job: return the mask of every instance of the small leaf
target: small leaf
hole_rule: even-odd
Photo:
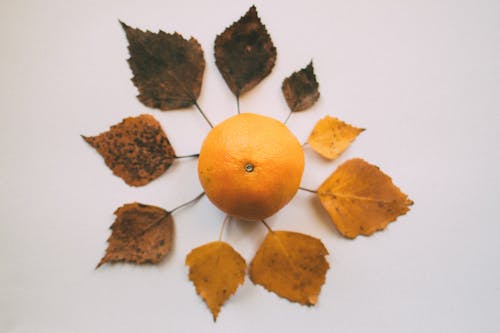
[[[312,60],[308,65],[308,66],[294,73],[285,79],[282,84],[282,91],[289,107],[292,112],[296,112],[306,110],[316,103],[319,98],[320,94],[318,89],[319,85],[316,79],[312,62]]]
[[[367,236],[385,228],[389,222],[396,220],[398,216],[405,214],[413,202],[393,184],[391,178],[385,174],[376,166],[372,165],[361,159],[351,159],[342,164],[319,188],[317,192],[322,205],[327,211],[336,227],[343,236],[350,238],[354,238],[360,234]]]
[[[308,139],[308,145],[319,154],[328,159],[332,160],[338,157],[341,153],[347,149],[347,148],[364,129],[358,128],[348,124],[334,117],[326,116],[326,117],[318,121],[314,127]]]
[[[270,231],[267,235],[251,263],[250,270],[250,278],[255,284],[259,284],[278,295],[291,301],[306,305],[314,305],[317,301],[320,290],[325,281],[325,276],[329,266],[325,258],[328,252],[320,240],[304,234],[285,231]]]
[[[186,265],[189,266],[189,278],[194,284],[197,292],[206,303],[213,315],[215,321],[223,304],[236,290],[244,281],[246,266],[244,259],[228,244],[217,240],[194,249],[186,256]]]
[[[117,176],[122,178],[128,185],[137,186],[141,186],[147,184],[161,175],[167,170],[174,161],[175,153],[166,135],[157,121],[151,115],[141,115],[137,117],[130,117],[125,119],[120,123],[111,127],[109,131],[105,132],[93,137],[81,136],[102,155],[107,165],[113,172]]]
[[[198,41],[192,37],[187,40],[177,33],[172,34],[161,31],[155,33],[132,28],[121,22],[129,43],[130,57],[128,61],[134,76],[132,80],[139,91],[138,99],[146,106],[166,111],[190,106],[196,103],[201,91],[202,80],[205,67],[205,62],[202,49]]]
[[[118,262],[122,261],[140,264],[147,263],[157,263],[164,258],[171,248],[173,240],[173,220],[171,214],[163,209],[158,207],[136,203],[126,204],[115,211],[116,219],[111,227],[112,233],[108,241],[108,246],[106,253],[97,266],[98,267],[108,262]]]
[[[231,90],[237,97],[253,88],[269,74],[274,66],[277,53],[272,41],[265,27],[258,16],[255,6],[252,6],[240,20],[234,23],[221,34],[216,37],[215,44],[215,52],[216,64],[224,79]]]

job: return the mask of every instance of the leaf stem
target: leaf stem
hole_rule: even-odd
[[[195,154],[187,155],[175,156],[173,157],[176,159],[191,158],[195,157],[199,157],[199,153]]]
[[[203,111],[197,102],[196,100],[194,103],[195,106],[203,117],[207,122],[212,129],[214,126]]]
[[[273,231],[270,227],[265,221],[266,220],[260,220],[268,230],[269,232],[273,232]]]
[[[240,102],[239,95],[236,95],[237,109],[238,114],[240,114]]]
[[[291,111],[290,111],[287,117],[284,121],[285,126],[286,124],[290,118],[293,112]]]
[[[199,200],[204,194],[205,196],[205,192],[203,192],[199,194],[199,195],[192,199],[180,205],[169,211],[170,214],[172,214],[176,211]]]
[[[307,192],[314,193],[315,193],[316,195],[317,191],[308,189],[303,187],[299,187],[299,189]]]
[[[227,215],[226,216],[223,222],[219,235],[219,243],[222,239],[222,237],[224,229],[227,223],[231,221],[231,216]]]

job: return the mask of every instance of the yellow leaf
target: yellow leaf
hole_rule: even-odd
[[[239,285],[243,283],[246,269],[246,264],[244,260],[229,244],[217,240],[194,249],[186,256],[186,265],[189,266],[189,278],[194,284],[197,292],[207,304],[213,315],[215,321],[224,302],[235,292]]]
[[[328,252],[320,240],[304,234],[285,231],[270,231],[257,252],[250,266],[250,278],[255,284],[259,284],[278,295],[291,301],[306,305],[314,305],[317,301],[320,290],[325,281],[325,276],[329,266],[325,258]]]
[[[358,128],[350,125],[334,117],[326,116],[326,117],[318,121],[312,131],[308,139],[309,146],[319,154],[328,159],[332,160],[338,157],[364,129]]]
[[[353,238],[360,234],[368,236],[379,230],[384,229],[388,223],[396,220],[398,216],[405,214],[413,203],[400,189],[393,184],[391,178],[385,174],[376,166],[372,165],[361,159],[351,159],[342,164],[319,188],[317,192],[322,205],[327,211],[340,233],[346,237]]]

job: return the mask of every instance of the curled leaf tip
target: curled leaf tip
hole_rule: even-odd
[[[120,24],[122,28],[126,30],[128,27],[129,29],[129,26],[121,20],[119,19],[118,21]]]

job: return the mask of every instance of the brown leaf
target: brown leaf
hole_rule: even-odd
[[[186,256],[186,265],[189,266],[189,277],[195,286],[197,292],[206,303],[213,315],[215,321],[223,304],[236,290],[244,281],[246,266],[244,259],[228,244],[217,240],[194,249]]]
[[[364,129],[358,128],[348,124],[334,117],[326,116],[326,117],[318,121],[314,127],[308,139],[308,145],[319,154],[328,159],[332,160],[338,157],[341,153],[347,149],[347,148]]]
[[[108,241],[108,246],[106,253],[97,266],[98,267],[108,262],[118,262],[122,261],[140,264],[147,263],[158,263],[170,251],[173,240],[173,220],[171,214],[163,209],[158,207],[136,203],[126,204],[115,211],[116,218],[111,227],[112,233]]]
[[[164,111],[187,107],[195,104],[200,94],[205,64],[203,53],[200,45],[196,39],[192,37],[187,40],[177,33],[166,33],[161,30],[157,33],[131,28],[124,23],[120,22],[126,34],[129,44],[130,57],[128,61],[134,76],[132,80],[139,91],[138,99],[148,107],[157,108]]]
[[[385,174],[376,166],[372,165],[361,159],[351,159],[342,164],[319,188],[317,192],[322,205],[327,211],[340,233],[346,237],[353,238],[360,234],[368,236],[379,230],[384,229],[388,223],[394,221],[397,217],[406,213],[413,202],[393,184],[391,178]]]
[[[276,49],[265,27],[258,16],[255,6],[252,6],[240,20],[234,23],[221,34],[216,37],[215,44],[215,52],[216,64],[224,79],[233,93],[237,96],[239,96],[253,88],[269,74],[274,66],[276,59]]]
[[[320,88],[315,76],[312,61],[307,65],[308,66],[296,72],[283,80],[282,87],[282,91],[289,107],[292,112],[296,112],[306,110],[316,103],[320,95],[318,88]]]
[[[141,115],[137,117],[130,117],[125,119],[120,123],[111,127],[109,131],[105,132],[93,137],[81,136],[102,155],[108,167],[112,170],[115,175],[120,177],[128,184],[134,186],[141,186],[146,184],[163,174],[170,166],[173,162],[175,155],[174,150],[159,123],[151,115]]]
[[[278,295],[291,301],[306,305],[314,305],[317,301],[320,290],[325,281],[325,276],[329,266],[325,258],[328,252],[320,240],[304,234],[285,231],[270,231],[261,245],[250,266],[250,278],[255,284],[259,284]]]

